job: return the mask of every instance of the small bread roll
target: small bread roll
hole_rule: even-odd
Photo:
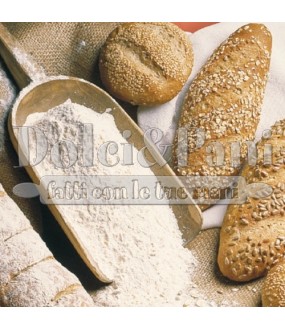
[[[264,283],[262,289],[262,305],[265,307],[285,307],[285,260],[276,265],[270,270]]]
[[[107,90],[117,98],[135,105],[155,105],[164,103],[172,99],[182,88],[190,74],[193,66],[193,55],[192,46],[185,33],[175,25],[171,23],[125,23],[116,28],[109,36],[101,51],[99,63],[101,79]]]

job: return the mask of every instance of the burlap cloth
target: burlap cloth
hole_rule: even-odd
[[[5,25],[18,40],[25,51],[29,52],[37,62],[44,68],[47,75],[67,75],[80,77],[93,82],[102,87],[99,76],[97,60],[100,48],[108,35],[119,23],[6,23]],[[87,290],[92,295],[96,294],[96,289],[101,286],[84,264],[64,235],[56,222],[46,207],[42,206],[37,199],[27,200],[16,198],[12,193],[12,189],[15,184],[29,181],[28,177],[22,168],[17,168],[18,160],[9,140],[6,125],[7,115],[14,99],[16,89],[13,85],[12,79],[0,79],[0,97],[3,101],[0,104],[0,155],[1,177],[0,181],[8,192],[16,201],[38,231],[41,227],[41,218],[43,225],[42,236],[58,260],[78,276]],[[216,261],[218,243],[219,229],[211,229],[201,233],[189,246],[198,260],[198,266],[192,279],[205,296],[214,301],[219,305],[238,306],[260,306],[260,289],[262,280],[244,284],[236,284],[225,279],[219,272]],[[135,108],[121,103],[124,108],[135,118]],[[0,62],[0,76],[6,75],[6,70]]]

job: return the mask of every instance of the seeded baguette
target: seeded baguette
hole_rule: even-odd
[[[241,142],[241,165],[245,158],[247,149],[244,142],[254,140],[256,130],[260,117],[260,112],[269,70],[272,41],[271,34],[263,24],[249,24],[240,28],[235,32],[224,42],[216,50],[193,81],[183,103],[181,115],[178,127],[187,129],[187,164],[178,164],[178,155],[181,151],[178,147],[178,132],[175,138],[173,150],[173,164],[176,174],[184,176],[221,176],[238,175],[240,170],[239,166],[234,167],[231,162],[231,142]],[[215,158],[212,164],[208,164],[206,158],[213,142],[219,142],[224,146],[225,152],[224,165],[215,167]],[[196,148],[196,129],[202,129],[204,133],[204,144]]]
[[[266,278],[262,288],[262,305],[265,307],[285,307],[285,260],[279,263],[270,270]]]
[[[284,258],[285,248],[285,168],[284,164],[285,160],[285,119],[274,124],[271,129],[271,137],[268,139],[262,139],[257,146],[257,153],[258,157],[256,166],[245,165],[240,175],[245,178],[247,184],[257,183],[261,182],[267,184],[272,191],[271,195],[265,198],[256,199],[258,198],[248,197],[246,203],[239,205],[229,205],[225,215],[220,234],[220,245],[218,255],[218,262],[221,272],[227,277],[235,281],[248,281],[265,275],[270,268]],[[267,144],[272,146],[272,164],[268,165],[264,164],[264,151]]]
[[[193,65],[193,55],[192,46],[184,31],[171,23],[141,23],[126,23],[119,26],[110,34],[101,50],[99,62],[100,73],[102,81],[105,86],[110,93],[120,99],[135,105],[153,105],[165,103],[173,98],[182,88],[191,72]]]
[[[93,301],[86,291],[84,290],[77,277],[70,272],[58,262],[54,258],[52,254],[40,237],[32,228],[28,220],[10,197],[6,193],[0,183],[0,292],[0,306],[23,307],[74,306],[93,306]]]

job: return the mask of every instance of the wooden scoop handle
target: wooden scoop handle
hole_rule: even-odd
[[[19,43],[11,34],[4,25],[0,23],[0,54],[20,89],[22,89],[34,81],[41,80],[45,78],[45,74],[43,68],[35,62],[29,54],[23,51]]]

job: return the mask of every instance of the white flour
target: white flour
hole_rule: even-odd
[[[114,279],[113,283],[98,291],[95,300],[96,305],[111,306],[165,306],[206,305],[206,301],[201,300],[199,294],[194,298],[187,294],[193,287],[191,280],[191,273],[195,267],[196,262],[190,251],[184,248],[180,232],[178,228],[175,216],[169,206],[127,205],[57,205],[60,211],[71,228],[75,231],[93,256],[103,272]],[[112,115],[108,112],[100,114],[83,106],[68,101],[46,113],[38,113],[30,115],[27,119],[25,126],[36,126],[44,131],[49,140],[50,147],[57,141],[68,140],[79,146],[81,137],[79,127],[83,123],[89,123],[93,124],[94,155],[103,142],[114,141],[119,145],[127,142],[122,136],[117,128]],[[134,165],[128,166],[119,164],[113,167],[103,166],[96,158],[92,167],[82,167],[77,161],[73,166],[64,169],[54,167],[49,154],[42,162],[34,167],[40,177],[47,175],[139,175],[153,175],[150,169],[141,167],[136,161]],[[63,162],[68,161],[67,155],[61,149]],[[119,149],[118,154],[121,159],[123,151]]]
[[[19,48],[14,48],[13,51],[13,55],[19,63],[26,71],[33,82],[40,81],[44,80],[46,77],[44,69],[40,66],[35,63],[32,57],[28,54],[23,51]]]
[[[1,62],[0,64],[0,153],[2,149],[4,144],[4,143],[6,132],[5,128],[7,115],[8,115],[8,110],[12,103],[16,95],[16,90],[7,76],[6,73],[3,68]]]
[[[0,83],[1,87],[0,100],[0,106],[6,110],[7,107],[11,105],[16,95],[16,90],[7,76],[6,73],[2,67],[2,64],[0,64]]]

